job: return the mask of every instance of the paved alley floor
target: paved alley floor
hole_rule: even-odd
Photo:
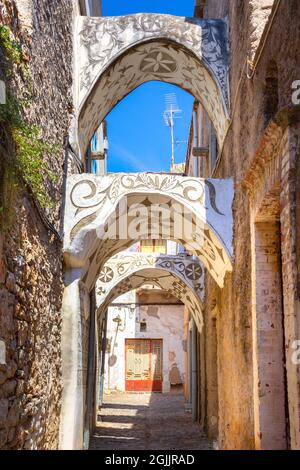
[[[104,397],[104,404],[98,417],[98,426],[91,440],[90,449],[95,450],[201,450],[210,450],[212,446],[201,431],[198,424],[192,422],[191,413],[186,411],[183,395],[177,392],[172,392],[168,394],[138,394],[113,393]]]

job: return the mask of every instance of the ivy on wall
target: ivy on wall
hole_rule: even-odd
[[[11,33],[8,27],[4,26],[5,25],[0,25],[0,44],[4,50],[7,58],[11,63],[20,65],[20,64],[24,62],[24,57],[22,49],[20,45],[15,41],[11,38]]]
[[[53,201],[46,191],[44,180],[48,177],[53,183],[57,182],[57,177],[51,170],[44,155],[57,154],[61,146],[51,144],[42,139],[40,128],[30,125],[23,116],[23,111],[32,103],[31,92],[31,83],[29,71],[21,46],[12,37],[10,30],[5,26],[0,26],[0,48],[6,62],[5,71],[6,77],[10,77],[13,66],[18,66],[23,77],[26,77],[26,91],[22,97],[17,99],[11,90],[7,88],[5,104],[0,104],[0,144],[1,157],[4,161],[5,168],[2,168],[2,174],[6,176],[2,178],[2,191],[3,195],[1,203],[2,214],[12,203],[11,198],[22,182],[29,188],[31,193],[42,208],[53,208]]]

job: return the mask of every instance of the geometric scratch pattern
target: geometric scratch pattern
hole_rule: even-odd
[[[202,308],[204,277],[204,272],[200,263],[187,256],[169,255],[160,255],[133,253],[123,252],[109,260],[104,266],[99,276],[96,286],[98,314],[100,318],[112,301],[127,292],[149,284],[159,288],[170,293],[184,303],[194,319],[200,332],[203,325]]]
[[[209,20],[176,17],[171,15],[149,14],[139,14],[120,17],[107,17],[97,18],[79,17],[76,22],[75,31],[75,121],[72,133],[72,146],[82,156],[93,133],[99,124],[118,102],[134,89],[147,81],[156,80],[175,84],[188,91],[204,105],[215,127],[220,145],[222,145],[229,121],[228,50],[227,25],[223,19]]]
[[[67,269],[81,269],[81,280],[91,289],[108,259],[142,239],[151,239],[154,230],[162,238],[176,241],[184,246],[202,262],[221,288],[223,285],[225,273],[232,270],[231,256],[232,252],[232,212],[233,190],[232,179],[216,180],[151,173],[106,174],[101,177],[89,174],[70,175],[67,181],[64,226],[64,256]],[[147,210],[139,226],[139,231],[135,239],[123,232],[124,226],[123,219],[124,215],[129,227],[139,221],[137,213],[132,209],[138,205]],[[161,218],[153,219],[152,214],[148,209],[156,206],[163,207],[168,223],[167,227]],[[185,229],[179,235],[176,229],[177,225],[184,227],[189,218],[192,229],[192,235],[187,234]],[[109,231],[115,227],[114,236],[110,236]],[[162,236],[167,228],[168,236]]]

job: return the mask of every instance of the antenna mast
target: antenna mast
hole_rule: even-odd
[[[178,105],[177,100],[175,93],[173,93],[165,95],[166,109],[163,114],[164,120],[165,120],[165,124],[170,128],[171,138],[171,148],[172,152],[171,159],[171,166],[173,166],[175,162],[175,145],[176,143],[174,135],[174,120],[175,118],[179,118],[182,116],[179,116],[182,112]]]

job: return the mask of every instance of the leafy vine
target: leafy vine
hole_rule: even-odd
[[[44,157],[47,154],[57,154],[61,147],[42,140],[41,131],[37,126],[29,124],[23,116],[24,109],[30,105],[32,101],[31,81],[25,55],[20,44],[14,39],[8,27],[0,25],[0,53],[6,64],[6,77],[10,77],[12,66],[18,66],[27,83],[26,89],[21,98],[16,98],[8,85],[6,85],[6,99],[4,104],[0,104],[0,134],[1,138],[0,149],[2,156],[1,187],[2,199],[0,207],[0,215],[5,215],[12,205],[12,197],[23,183],[30,191],[32,195],[42,208],[51,208],[55,205],[45,189],[45,177],[53,183],[57,182],[57,177],[51,169]]]

